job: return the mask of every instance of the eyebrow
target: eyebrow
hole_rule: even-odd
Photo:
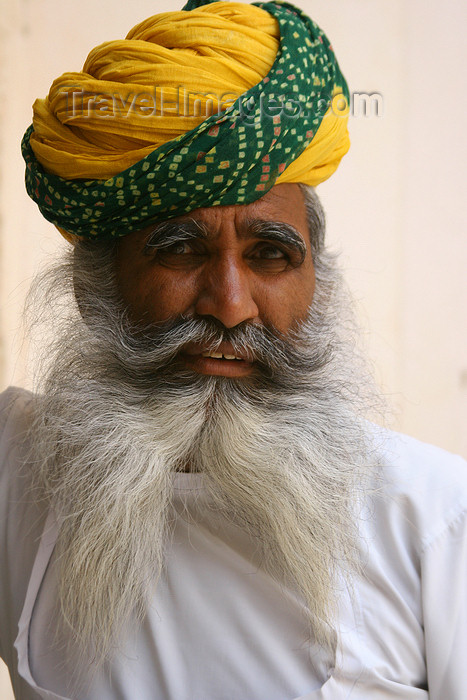
[[[169,247],[174,243],[194,239],[201,239],[205,240],[212,238],[212,234],[204,223],[192,218],[183,221],[169,220],[158,225],[150,233],[145,244],[145,250],[156,248],[161,249]],[[296,251],[300,255],[302,263],[306,256],[307,250],[306,243],[301,235],[292,225],[281,222],[259,219],[245,221],[245,234],[240,234],[240,238],[258,238],[262,240],[276,242]]]
[[[292,248],[299,253],[303,261],[306,257],[307,251],[306,243],[301,235],[292,225],[280,222],[259,219],[248,221],[248,231],[254,237],[264,240],[272,241],[281,243],[287,247]]]
[[[193,219],[190,219],[182,221],[170,220],[157,225],[150,233],[144,246],[145,250],[156,248],[162,248],[169,247],[174,243],[197,238],[206,239],[209,237],[209,233],[204,224]]]

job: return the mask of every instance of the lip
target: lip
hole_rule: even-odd
[[[254,363],[245,352],[236,352],[231,344],[227,342],[222,342],[214,351],[226,355],[234,355],[241,358],[232,360],[203,357],[202,353],[207,351],[207,347],[195,343],[191,343],[187,345],[181,355],[187,367],[195,371],[200,374],[215,376],[236,377],[241,377],[248,376],[253,371]]]

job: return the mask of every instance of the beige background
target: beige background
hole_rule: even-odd
[[[379,118],[353,118],[351,124],[352,148],[335,177],[319,189],[328,213],[329,238],[342,255],[365,329],[365,339],[380,383],[394,407],[393,426],[467,456],[467,366],[466,289],[467,249],[465,238],[467,215],[465,184],[467,93],[465,86],[467,4],[455,0],[349,0],[296,0],[329,34],[353,92],[380,92],[384,99],[384,115]],[[151,14],[181,7],[163,0],[140,0],[131,4],[120,0],[0,0],[0,389],[12,383],[28,386],[19,320],[23,299],[32,275],[45,257],[64,244],[50,225],[43,221],[23,190],[23,165],[19,151],[21,136],[31,120],[31,105],[35,97],[45,95],[53,78],[66,70],[79,70],[90,47],[105,40],[122,37],[132,25]],[[0,699],[7,700],[9,692],[0,680]]]

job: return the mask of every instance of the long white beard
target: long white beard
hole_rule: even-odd
[[[323,253],[315,260],[317,287],[309,319],[287,339],[275,337],[273,329],[243,329],[227,336],[233,344],[255,352],[259,375],[240,380],[195,375],[177,364],[176,351],[187,341],[206,339],[214,346],[222,341],[223,333],[201,321],[181,319],[160,328],[131,332],[114,296],[112,255],[83,246],[77,248],[75,258],[49,276],[47,302],[65,286],[69,298],[76,292],[81,308],[62,326],[37,405],[36,417],[30,431],[37,481],[55,511],[60,527],[56,551],[59,564],[59,596],[62,618],[72,630],[81,652],[97,666],[113,653],[130,621],[141,620],[164,566],[166,548],[170,545],[170,511],[173,471],[189,467],[203,472],[214,503],[260,542],[265,569],[280,580],[295,588],[306,602],[313,638],[328,649],[332,644],[338,571],[350,574],[357,566],[358,504],[364,489],[369,460],[363,413],[373,400],[370,382],[357,361],[341,282],[332,258]]]

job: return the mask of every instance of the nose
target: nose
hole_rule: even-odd
[[[253,321],[258,319],[259,311],[253,296],[253,282],[251,272],[243,261],[236,259],[234,255],[227,255],[220,259],[212,261],[203,272],[203,278],[200,292],[195,305],[195,311],[197,315],[214,317],[227,328],[232,328],[245,321]]]

